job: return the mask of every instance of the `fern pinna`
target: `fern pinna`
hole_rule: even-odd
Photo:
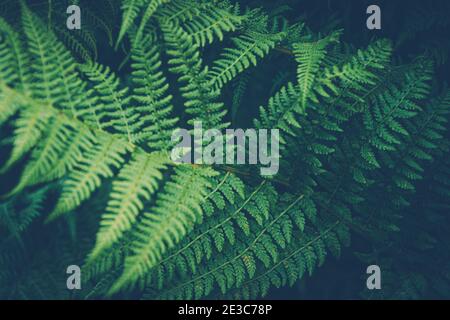
[[[270,15],[258,8],[245,7],[227,0],[101,0],[106,11],[100,16],[91,3],[75,2],[86,6],[88,28],[71,33],[58,27],[58,9],[62,3],[33,9],[23,0],[13,6],[20,19],[0,18],[0,113],[2,190],[0,224],[2,231],[0,261],[0,296],[36,297],[33,286],[26,286],[31,276],[19,276],[13,265],[27,259],[39,267],[49,262],[50,253],[59,254],[57,267],[76,262],[82,264],[84,288],[75,298],[136,297],[151,299],[252,298],[266,296],[271,288],[292,285],[324,263],[329,253],[338,257],[349,243],[352,232],[369,240],[382,249],[388,241],[405,241],[396,233],[403,224],[410,228],[402,213],[415,206],[414,192],[420,192],[428,179],[440,179],[435,202],[445,205],[448,180],[444,143],[448,137],[449,90],[433,81],[434,63],[429,56],[417,56],[398,65],[391,41],[379,38],[360,48],[343,41],[344,29],[315,34],[303,20],[288,21],[281,13]],[[253,121],[244,125],[281,131],[281,172],[273,177],[262,177],[250,166],[195,165],[174,163],[170,157],[173,131],[201,120],[205,129],[233,128],[240,114],[254,114]],[[281,76],[261,92],[274,91],[260,105],[245,105],[246,96],[260,87],[253,75],[261,76],[277,58],[287,70],[276,70]],[[40,229],[51,235],[47,243],[51,248],[43,257],[29,254],[26,247]],[[104,47],[98,49],[92,35],[106,37],[107,50],[120,56],[120,64],[108,65],[101,59]],[[47,297],[56,297],[62,285],[47,279],[52,285]],[[424,210],[431,216],[441,216],[444,209],[427,206]],[[443,175],[429,174],[436,166]],[[368,253],[360,255],[367,261],[374,257]],[[121,21],[117,29],[110,21]]]

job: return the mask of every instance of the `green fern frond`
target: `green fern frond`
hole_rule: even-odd
[[[6,94],[3,90],[3,86],[7,84],[0,83],[0,127],[9,119],[15,114],[17,113],[20,106],[20,102],[19,104],[12,95]],[[24,147],[23,145],[26,141],[19,143],[23,146],[16,146],[16,148],[20,149]],[[4,167],[0,169],[0,172],[5,171],[8,165],[4,165]],[[19,153],[25,152],[23,150],[14,152]],[[15,160],[10,161],[11,163]]]
[[[152,46],[150,39],[145,39],[149,43],[136,44],[132,49],[133,70],[132,75],[132,79],[135,85],[133,95],[133,99],[136,103],[134,110],[140,114],[139,122],[141,123],[138,136],[147,142],[152,149],[161,150],[166,150],[170,148],[171,138],[172,133],[178,120],[177,118],[170,118],[173,108],[171,103],[172,97],[168,92],[169,86],[161,70],[161,64],[158,46]]]
[[[105,135],[97,137],[97,143],[90,149],[85,152],[83,158],[69,175],[67,179],[63,184],[63,190],[60,198],[57,203],[55,208],[48,218],[48,221],[52,220],[60,215],[70,211],[79,206],[81,202],[91,197],[92,193],[101,185],[101,178],[109,178],[114,175],[113,168],[118,168],[124,163],[124,154],[131,149],[129,145],[122,141]]]
[[[96,63],[90,63],[80,67],[80,69],[94,86],[93,90],[96,95],[97,102],[93,113],[95,114],[102,129],[110,129],[125,136],[131,143],[135,139],[134,134],[137,130],[137,120],[138,114],[134,114],[129,107],[129,103],[131,98],[128,94],[128,88],[120,88],[120,80],[109,68]]]
[[[18,184],[10,194],[15,194],[21,191],[26,187],[43,182],[50,181],[61,176],[67,172],[67,168],[79,161],[82,148],[89,148],[91,145],[90,139],[86,136],[76,144],[77,141],[72,140],[75,145],[71,146],[73,151],[68,157],[63,159],[68,161],[61,164],[61,156],[67,148],[67,141],[71,141],[71,137],[78,135],[72,131],[72,128],[66,119],[55,117],[44,125],[51,125],[50,130],[46,130],[45,134],[37,145],[35,150],[31,154],[31,159],[24,169],[20,180]],[[58,172],[53,170],[60,170]]]
[[[53,115],[45,110],[38,112],[34,109],[26,108],[20,112],[21,116],[15,123],[15,132],[14,130],[15,137],[13,149],[10,157],[3,170],[7,169],[34,147],[39,141],[46,129],[49,122]],[[21,106],[20,102],[16,102],[13,100],[9,101],[13,106],[16,105]],[[8,112],[8,108],[4,113],[12,115],[12,112]],[[9,107],[6,104],[5,107]]]
[[[332,107],[336,106],[340,99],[346,98],[342,103],[346,108],[354,108],[353,104],[364,103],[359,96],[352,94],[350,90],[357,90],[360,92],[364,90],[371,92],[373,83],[369,79],[375,79],[379,70],[384,68],[389,61],[391,51],[391,47],[389,43],[385,41],[381,41],[369,46],[366,50],[360,50],[355,54],[350,56],[347,61],[344,61],[341,66],[334,66],[331,68],[326,68],[317,75],[316,84],[309,92],[307,96],[313,103],[310,107],[315,109],[320,97],[324,99],[330,99],[332,103]],[[303,107],[302,102],[305,97],[301,88],[296,84],[289,83],[280,89],[270,100],[267,108],[260,107],[260,119],[255,120],[255,126],[261,128],[277,128],[291,135],[295,135],[295,129],[300,127],[299,115],[309,111]],[[334,113],[334,117],[345,117],[345,114],[338,114]],[[281,142],[285,141],[281,136]]]
[[[67,29],[63,28],[54,27],[53,29],[56,35],[57,35],[66,43],[67,47],[83,61],[85,62],[92,61],[96,61],[98,56],[98,51],[94,36],[90,31],[79,30],[80,32],[74,35],[72,31],[68,31]]]
[[[218,186],[211,190],[204,199],[202,206],[205,215],[209,217],[220,213],[221,217],[213,227],[212,223],[216,221],[207,219],[202,223],[177,246],[169,251],[168,255],[145,274],[145,278],[140,281],[146,285],[156,282],[160,285],[167,281],[173,276],[174,268],[177,268],[181,272],[183,271],[184,259],[188,259],[194,249],[197,261],[206,255],[210,258],[212,254],[201,249],[205,239],[213,235],[214,230],[223,231],[229,240],[233,242],[234,236],[234,228],[231,222],[232,217],[228,217],[227,214],[222,214],[222,208],[228,203],[232,204],[237,202],[244,197],[244,184],[239,178],[230,173],[211,178],[211,183],[215,182]],[[132,241],[129,237],[125,237],[110,248],[103,251],[98,257],[87,262],[84,268],[84,273],[88,279],[94,278],[99,279],[104,275],[112,273],[122,272],[121,268],[126,256],[131,255],[132,245]],[[268,201],[264,198],[252,199],[253,195],[246,203],[251,199],[261,207]],[[243,207],[232,216],[234,217],[245,208]],[[220,241],[216,240],[216,245],[220,245]],[[191,262],[189,266],[196,267]],[[107,293],[106,289],[103,294]],[[192,262],[194,260],[186,260]]]
[[[162,258],[162,254],[179,242],[188,233],[193,229],[194,225],[202,219],[203,214],[201,206],[199,204],[207,194],[208,190],[211,186],[208,178],[217,174],[211,168],[191,168],[182,166],[177,168],[175,173],[170,182],[166,183],[163,194],[156,199],[156,204],[149,212],[145,213],[135,233],[136,239],[133,244],[133,255],[126,258],[124,272],[111,289],[111,294],[125,286],[135,285],[137,281],[143,277],[147,271],[155,265]],[[179,188],[183,185],[189,185],[191,188]]]
[[[30,75],[28,67],[29,63],[29,57],[24,48],[20,37],[4,19],[0,18],[0,56],[2,57],[0,61],[0,78],[8,85],[18,85],[22,90],[28,94],[30,93]]]
[[[223,87],[223,86],[252,65],[256,67],[258,60],[263,58],[284,38],[285,34],[283,33],[265,33],[249,30],[242,35],[231,39],[234,45],[234,48],[226,48],[223,52],[218,60],[214,61],[208,76],[212,87],[217,90]]]
[[[217,1],[202,0],[194,1],[177,0],[173,0],[166,5],[162,7],[156,14],[157,17],[169,23],[174,23],[180,25],[183,23],[194,20],[196,17],[200,16],[202,11],[208,10],[212,8],[217,7]]]
[[[122,21],[120,29],[118,38],[116,44],[116,50],[123,39],[127,32],[131,27],[134,23],[139,13],[143,8],[147,0],[123,0],[121,8],[123,13],[122,17]]]
[[[223,119],[227,112],[222,103],[216,101],[219,95],[219,91],[209,89],[207,85],[209,82],[207,78],[208,72],[207,68],[203,68],[197,45],[195,45],[189,35],[180,28],[172,24],[162,24],[165,39],[169,47],[167,53],[172,57],[169,62],[171,71],[179,75],[179,81],[184,84],[181,90],[183,96],[186,100],[185,104],[187,113],[193,117],[187,122],[192,125],[194,121],[203,121],[203,127],[207,129],[214,128],[221,129],[227,127],[229,123],[223,123]]]
[[[110,246],[120,239],[124,232],[131,229],[134,224],[139,213],[144,207],[144,200],[148,201],[158,188],[158,181],[162,179],[162,170],[166,169],[166,164],[168,160],[168,155],[156,153],[152,154],[139,153],[137,152],[133,154],[133,159],[122,168],[113,184],[113,188],[106,212],[102,217],[101,226],[97,236],[97,243],[91,255],[93,259],[102,251]]]
[[[32,60],[32,69],[33,73],[32,90],[35,97],[48,103],[55,105],[68,112],[73,116],[78,116],[77,110],[81,104],[82,106],[85,95],[83,91],[84,85],[75,70],[76,64],[68,50],[59,42],[54,34],[48,31],[40,19],[39,19],[23,4],[22,15],[24,30],[27,37]]]
[[[340,33],[339,32],[335,32],[328,36],[315,42],[303,43],[294,44],[294,52],[296,60],[298,64],[297,73],[297,77],[299,88],[301,92],[300,103],[302,108],[305,109],[308,98],[311,96],[311,92],[317,76],[320,71],[320,67],[325,57],[327,47],[331,44],[338,41]]]
[[[298,279],[302,278],[305,273],[309,273],[311,275],[316,265],[320,265],[326,255],[326,248],[335,252],[340,252],[341,247],[336,230],[343,226],[338,220],[314,236],[312,235],[307,236],[302,235],[302,244],[298,247],[293,245],[288,248],[282,257],[269,269],[255,277],[243,283],[242,287],[229,294],[234,299],[251,299],[257,297],[266,296],[271,286],[278,288],[288,285],[292,286]],[[340,234],[343,232],[348,234],[347,230],[343,229]]]
[[[392,170],[392,178],[396,186],[404,190],[415,191],[415,181],[423,179],[425,169],[425,165],[434,159],[434,154],[439,147],[439,142],[444,136],[448,122],[448,118],[450,103],[449,97],[450,97],[448,90],[429,104],[425,105],[417,117],[412,118],[411,121],[405,123],[402,128],[403,136],[401,145],[397,147],[398,153],[382,158]]]
[[[193,279],[188,279],[184,282],[177,283],[171,288],[157,295],[158,298],[168,299],[199,299],[210,294],[214,287],[218,286],[223,293],[236,286],[240,286],[244,280],[253,277],[257,267],[256,266],[257,261],[263,264],[268,265],[278,257],[278,248],[283,248],[286,244],[290,242],[292,236],[290,232],[286,230],[292,227],[289,215],[293,214],[297,205],[302,201],[304,195],[292,198],[284,208],[277,213],[272,215],[268,220],[251,235],[252,240],[248,244],[240,242],[235,244],[236,249],[228,256],[223,256],[215,261],[210,268],[203,268]],[[284,234],[281,232],[284,228]]]
[[[13,198],[5,203],[0,203],[0,226],[4,227],[9,235],[15,237],[17,239],[21,239],[21,235],[37,217],[39,217],[42,211],[44,202],[47,195],[47,188],[44,188],[29,194],[23,197]]]
[[[102,1],[95,1],[102,10],[101,11],[102,15],[98,14],[98,8],[95,13],[88,7],[84,8],[83,13],[83,21],[87,22],[90,31],[99,29],[102,30],[107,37],[109,46],[112,47],[114,46],[113,39],[116,27],[118,23],[118,18],[119,12],[117,2],[111,0],[107,0],[102,3]]]
[[[213,184],[218,185],[206,196],[205,201],[202,205],[204,211],[206,215],[210,216],[214,214],[216,209],[223,210],[227,203],[233,204],[240,198],[244,198],[245,194],[245,185],[242,180],[235,175],[229,172],[226,173],[226,174],[213,178]]]
[[[215,212],[221,216],[206,221],[190,235],[187,237],[176,247],[166,257],[150,270],[146,276],[145,282],[145,286],[149,288],[156,286],[161,289],[174,278],[176,274],[186,275],[190,273],[196,273],[199,267],[204,263],[212,258],[214,254],[224,251],[227,245],[234,245],[242,232],[249,237],[249,226],[254,218],[260,225],[269,218],[270,203],[274,201],[276,193],[272,187],[263,182],[248,193],[248,196],[238,202],[234,205],[228,207],[222,212]],[[219,206],[217,210],[221,210]]]
[[[197,19],[184,22],[181,27],[188,33],[193,40],[199,47],[203,47],[208,44],[212,44],[215,38],[219,38],[219,41],[223,41],[224,37],[224,33],[236,31],[245,18],[239,14],[239,4],[232,6],[220,3],[216,6],[210,6],[200,11]]]
[[[370,164],[377,166],[378,162],[375,155],[374,150],[389,151],[395,150],[400,143],[400,136],[409,134],[401,127],[400,121],[414,117],[421,109],[417,102],[426,97],[430,89],[429,81],[430,79],[431,66],[428,64],[411,71],[406,74],[404,82],[397,87],[388,88],[380,94],[375,96],[373,100],[370,100],[370,106],[364,113],[364,124],[367,129],[367,137],[368,143],[363,148],[361,152]]]
[[[149,0],[147,4],[145,5],[147,6],[145,10],[143,15],[136,34],[136,39],[135,41],[139,42],[144,31],[144,29],[151,17],[152,17],[159,7],[170,2],[172,0]]]

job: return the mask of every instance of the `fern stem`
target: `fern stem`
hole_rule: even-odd
[[[217,186],[204,198],[204,202],[205,201],[210,198],[213,194],[217,192],[223,184],[224,184],[231,174],[232,173],[228,172],[225,175],[225,176]]]

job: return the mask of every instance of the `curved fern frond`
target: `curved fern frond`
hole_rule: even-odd
[[[15,197],[4,203],[0,203],[0,226],[6,229],[7,234],[19,240],[21,239],[21,235],[37,217],[39,217],[42,211],[44,202],[47,195],[48,188],[43,188],[39,190],[21,197]]]
[[[81,148],[89,148],[91,144],[90,140],[87,138],[79,141],[77,145],[75,140],[71,142],[76,143],[72,147],[79,152],[69,154],[74,158],[63,158],[68,161],[62,164],[60,158],[67,146],[67,141],[71,141],[72,135],[77,135],[71,130],[73,129],[67,121],[68,120],[61,117],[55,117],[44,125],[50,125],[50,129],[46,130],[45,134],[32,153],[30,161],[25,168],[18,184],[11,193],[15,194],[19,192],[24,188],[41,182],[50,181],[61,176],[57,176],[55,171],[56,167],[59,167],[59,174],[65,174],[67,167],[79,160],[80,152]],[[51,172],[55,172],[55,174],[52,176]],[[86,143],[83,145],[80,143]]]
[[[110,293],[114,293],[125,286],[132,286],[136,284],[138,280],[142,279],[147,271],[151,268],[162,258],[162,254],[182,240],[183,237],[193,229],[194,225],[202,219],[203,215],[203,211],[200,205],[199,205],[207,194],[209,188],[211,187],[209,178],[217,174],[211,168],[193,168],[181,166],[177,168],[175,173],[170,182],[166,183],[163,194],[157,198],[155,206],[148,212],[144,214],[142,220],[134,233],[136,238],[132,246],[133,254],[126,258],[124,272],[111,289]],[[180,188],[183,186],[190,186],[190,188]]]
[[[175,0],[171,0],[168,4],[163,6],[156,14],[157,17],[169,23],[175,23],[179,25],[182,23],[193,20],[195,17],[199,16],[200,12],[216,5],[215,1],[203,0],[193,1]]]
[[[173,263],[180,272],[183,272],[185,264],[183,259],[189,257],[192,253],[191,249],[195,251],[196,256],[199,254],[203,257],[211,258],[211,251],[207,251],[197,250],[202,248],[206,249],[211,248],[201,243],[206,243],[205,240],[213,242],[213,238],[208,239],[215,234],[214,230],[223,230],[228,238],[233,242],[234,236],[233,227],[229,221],[239,214],[244,208],[236,212],[231,219],[226,214],[222,214],[221,210],[225,207],[227,202],[238,205],[244,197],[244,184],[239,178],[230,173],[228,173],[211,178],[211,183],[216,183],[217,187],[210,191],[204,199],[202,206],[205,215],[209,217],[219,213],[222,216],[215,221],[207,219],[190,233],[179,245],[168,251],[168,255],[147,272],[141,282],[148,287],[152,283],[157,283],[160,287],[165,281],[164,273],[169,281],[173,274]],[[95,259],[90,259],[83,268],[84,279],[87,281],[94,279],[100,279],[105,275],[113,273],[118,276],[122,271],[123,264],[126,257],[132,254],[132,240],[129,236],[124,238],[99,254]],[[269,202],[263,197],[254,198],[258,193],[261,188],[259,186],[247,202],[254,201],[255,207],[263,209],[264,204]],[[110,287],[102,286],[103,291],[96,290],[100,296],[106,294],[113,283],[110,283]],[[216,245],[220,245],[220,241],[216,240]],[[256,216],[256,212],[252,215]]]
[[[367,89],[370,93],[372,81],[370,80],[377,77],[377,72],[385,67],[389,61],[391,50],[391,46],[389,42],[381,41],[368,46],[367,50],[360,50],[341,64],[330,68],[325,68],[321,73],[317,75],[316,86],[310,90],[307,96],[314,104],[310,107],[316,109],[315,103],[319,102],[318,96],[332,101],[332,108],[336,106],[340,98],[345,100],[341,102],[345,106],[352,106],[352,100],[354,104],[360,103],[365,101],[356,95],[351,93],[350,89],[354,89],[359,91]],[[304,92],[297,84],[288,83],[285,87],[281,88],[274,96],[270,98],[267,109],[260,107],[260,119],[255,120],[256,127],[265,128],[278,128],[284,131],[290,135],[295,135],[294,131],[301,126],[298,115],[302,114],[306,111],[301,102],[305,99]],[[283,142],[282,135],[280,140]],[[320,110],[320,106],[316,108]]]
[[[226,48],[219,59],[214,62],[208,75],[211,86],[217,90],[223,87],[223,86],[252,65],[256,67],[258,60],[263,58],[282,40],[285,35],[284,33],[265,33],[249,30],[242,35],[231,39],[234,45],[234,48]]]
[[[182,24],[182,28],[188,33],[193,40],[199,47],[203,47],[208,44],[212,44],[215,38],[219,38],[219,41],[223,41],[224,37],[224,33],[236,31],[245,18],[239,14],[240,9],[238,4],[231,6],[219,3],[217,6],[210,6],[200,11],[197,19],[186,22]]]
[[[81,29],[79,33],[73,34],[72,30],[68,31],[67,29],[63,28],[54,27],[53,29],[55,33],[60,37],[71,51],[76,54],[78,58],[85,62],[93,61],[97,61],[98,51],[97,46],[95,42],[95,37],[91,32]]]
[[[133,159],[122,168],[113,184],[113,188],[106,212],[102,217],[101,226],[97,236],[97,242],[91,256],[93,260],[100,252],[109,247],[121,238],[124,232],[132,228],[140,211],[144,208],[144,200],[148,201],[158,188],[158,181],[162,179],[162,170],[166,169],[166,164],[168,160],[168,155],[159,153],[149,154],[137,152],[133,154]]]
[[[131,148],[128,144],[120,140],[105,135],[97,137],[98,142],[90,149],[85,152],[82,160],[77,165],[74,170],[63,184],[63,190],[60,198],[57,203],[55,208],[48,218],[48,221],[52,220],[62,214],[74,209],[91,196],[94,191],[101,185],[101,178],[108,178],[114,176],[113,168],[119,168],[124,161],[124,154]]]
[[[53,115],[45,110],[38,112],[30,108],[26,108],[20,112],[21,116],[15,123],[15,132],[14,130],[15,137],[13,149],[10,157],[3,170],[7,169],[18,160],[21,158],[37,144],[45,131],[49,121]],[[18,102],[11,101],[13,105],[22,105]]]
[[[313,269],[322,262],[326,254],[326,248],[337,254],[341,249],[340,241],[345,241],[348,236],[348,231],[339,220],[327,227],[323,229],[315,235],[301,235],[302,238],[300,246],[291,245],[277,262],[264,272],[247,281],[238,289],[231,292],[229,296],[235,299],[249,299],[266,296],[271,286],[278,288],[288,285],[292,286],[299,279],[306,273],[312,274]]]
[[[122,12],[123,12],[121,25],[118,38],[116,44],[116,50],[123,39],[127,32],[134,23],[135,20],[145,4],[147,0],[122,0]]]
[[[157,10],[161,5],[169,3],[172,0],[149,0],[147,4],[145,5],[147,6],[145,10],[140,23],[138,29],[136,33],[135,41],[138,42],[141,40],[142,33],[144,32],[144,29],[150,19]]]

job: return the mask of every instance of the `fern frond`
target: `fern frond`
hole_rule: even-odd
[[[3,92],[3,84],[4,83],[0,82],[0,127],[9,119],[15,114],[17,113],[20,106],[20,103],[17,102],[12,95],[5,94],[5,92]],[[5,170],[7,169],[0,169],[0,172]],[[24,151],[18,151],[20,152],[18,153],[22,152]],[[22,147],[17,147],[20,148]],[[13,162],[15,161],[10,161]]]
[[[126,258],[124,272],[111,289],[111,294],[126,286],[132,286],[136,284],[138,280],[142,279],[146,272],[156,264],[162,258],[162,254],[182,240],[183,237],[192,230],[195,224],[201,220],[203,215],[201,206],[199,204],[207,194],[208,190],[211,186],[208,178],[217,174],[211,168],[193,168],[181,166],[177,168],[175,176],[165,185],[163,194],[157,198],[155,206],[149,212],[145,213],[142,220],[135,233],[136,239],[133,244],[133,255]],[[180,188],[184,186],[190,185],[190,188]]]
[[[32,153],[30,161],[25,168],[18,184],[10,194],[15,194],[23,190],[23,188],[45,181],[53,180],[49,175],[55,168],[60,161],[60,156],[66,148],[66,144],[70,139],[73,134],[72,128],[65,118],[61,117],[56,117],[49,121],[45,125],[50,125],[50,129],[46,130],[45,134]],[[63,164],[65,166],[75,162],[80,158],[75,158]],[[90,144],[88,139],[79,142],[87,142],[87,144],[83,147],[88,148]],[[81,145],[75,145],[74,148],[82,149]],[[75,153],[75,155],[79,155],[79,153]]]
[[[362,148],[361,152],[369,164],[377,166],[378,163],[373,150],[390,151],[395,150],[400,143],[400,136],[408,134],[402,127],[398,121],[402,121],[414,117],[421,109],[417,102],[426,97],[430,89],[429,81],[430,79],[431,65],[427,65],[419,66],[417,70],[413,69],[406,73],[404,82],[397,87],[393,85],[374,97],[369,100],[370,106],[364,113],[364,124],[367,129],[367,137],[368,143]]]
[[[225,49],[218,60],[214,61],[210,71],[208,75],[211,86],[217,90],[223,87],[223,86],[252,65],[256,67],[258,60],[263,58],[282,40],[285,35],[284,33],[265,33],[249,30],[242,35],[231,39],[235,47]]]
[[[218,259],[209,267],[204,268],[191,279],[177,283],[171,288],[155,295],[159,298],[166,299],[199,299],[210,294],[216,285],[223,293],[236,286],[240,286],[246,278],[251,278],[255,275],[257,261],[267,266],[273,261],[277,260],[279,248],[283,248],[292,239],[292,235],[291,231],[293,224],[289,216],[294,213],[303,198],[303,194],[301,196],[290,198],[287,206],[272,216],[251,235],[251,239],[248,244],[240,242],[235,244],[235,249],[229,256],[225,255]]]
[[[17,86],[22,90],[28,94],[30,93],[30,82],[29,57],[24,47],[21,39],[18,33],[16,33],[13,29],[4,19],[0,18],[0,79],[8,85],[13,86]]]
[[[434,154],[439,147],[439,141],[444,137],[448,121],[447,117],[450,111],[450,93],[448,90],[440,96],[423,107],[423,111],[402,126],[397,121],[395,129],[401,128],[400,132],[404,133],[402,139],[402,144],[397,147],[398,152],[392,155],[388,154],[382,159],[391,170],[392,179],[397,187],[409,191],[415,191],[415,185],[417,180],[422,180],[425,169],[425,165],[434,159]]]
[[[94,36],[91,32],[81,29],[79,33],[74,34],[73,30],[68,31],[68,30],[64,28],[60,28],[55,26],[53,29],[56,35],[58,35],[72,52],[72,53],[77,55],[82,61],[86,62],[93,61],[97,61],[98,51]]]
[[[121,8],[123,13],[122,17],[122,21],[120,29],[118,38],[116,44],[116,50],[123,39],[127,32],[134,23],[139,13],[144,6],[147,0],[123,0]]]
[[[357,95],[352,93],[351,89],[360,93],[365,90],[371,93],[373,83],[371,79],[375,79],[379,70],[384,68],[388,62],[391,51],[391,47],[389,43],[385,41],[381,41],[371,45],[365,50],[360,50],[355,54],[350,56],[347,61],[344,61],[341,66],[334,66],[330,68],[326,68],[317,75],[316,85],[309,90],[308,97],[313,104],[309,107],[320,111],[321,107],[316,105],[319,101],[319,97],[326,99],[330,99],[333,108],[341,101],[345,108],[354,109],[354,105],[365,102]],[[267,109],[260,107],[260,119],[255,120],[255,126],[262,128],[277,128],[291,135],[295,135],[295,130],[301,126],[298,115],[301,115],[308,111],[303,108],[302,102],[305,97],[299,85],[289,83],[280,89],[274,96],[270,98]],[[335,117],[346,117],[344,112],[337,114],[331,110]],[[281,137],[281,143],[285,138]]]
[[[220,93],[216,90],[211,90],[207,85],[209,82],[207,78],[208,70],[202,67],[202,60],[199,55],[198,46],[194,44],[188,34],[184,32],[181,28],[168,23],[162,25],[165,39],[169,46],[167,53],[173,57],[169,61],[171,71],[179,75],[179,81],[185,85],[181,89],[182,94],[185,99],[186,112],[193,117],[187,122],[192,125],[194,121],[203,121],[203,127],[207,129],[214,128],[221,129],[227,127],[229,123],[224,123],[223,119],[227,112],[223,104],[216,101]]]
[[[133,70],[132,75],[132,80],[135,85],[133,95],[133,100],[138,104],[133,108],[140,114],[139,121],[142,124],[138,134],[141,139],[145,140],[152,149],[161,150],[166,150],[170,148],[171,140],[171,135],[179,118],[170,118],[173,108],[171,103],[172,97],[168,92],[169,86],[165,77],[160,69],[161,67],[160,57],[157,46],[152,46],[150,39],[145,39],[150,44],[136,44],[132,49],[132,66]]]
[[[307,101],[311,94],[314,83],[326,54],[327,47],[334,42],[337,42],[339,37],[339,32],[335,32],[328,36],[315,42],[293,44],[295,57],[298,65],[297,70],[297,77],[300,93],[301,91],[300,103],[302,108],[305,109]]]
[[[94,259],[101,251],[107,248],[120,239],[123,233],[132,228],[140,211],[144,208],[144,200],[148,201],[158,188],[158,181],[162,179],[162,170],[166,169],[166,164],[168,160],[168,155],[159,153],[149,154],[137,152],[133,154],[133,159],[122,168],[113,184],[113,188],[106,212],[102,217],[101,226],[97,236],[97,242],[90,258]]]
[[[76,71],[77,66],[70,53],[56,37],[52,32],[49,32],[41,20],[37,17],[23,4],[22,7],[22,15],[24,30],[28,40],[29,50],[32,60],[33,80],[32,91],[34,97],[59,107],[64,110],[66,110],[74,117],[78,116],[78,111],[79,105],[83,105],[83,102],[86,97],[84,90],[84,86]]]
[[[221,215],[217,222],[207,219],[196,228],[177,246],[168,252],[167,256],[145,274],[145,278],[141,281],[147,286],[155,282],[159,285],[169,280],[173,275],[174,268],[178,268],[181,273],[183,271],[184,257],[188,258],[192,253],[191,249],[195,250],[195,254],[198,259],[202,259],[206,254],[209,259],[212,253],[201,250],[203,241],[214,235],[215,228],[220,232],[224,232],[229,240],[233,242],[234,236],[233,226],[230,220],[241,212],[245,208],[242,208],[235,213],[232,218],[221,211],[228,203],[237,205],[244,196],[244,184],[239,178],[230,173],[210,178],[212,183],[217,184],[217,187],[210,191],[204,199],[202,206],[205,215],[209,217],[219,214]],[[99,279],[103,276],[115,272],[122,272],[121,268],[126,256],[131,255],[132,243],[131,237],[125,237],[110,248],[105,250],[95,259],[88,261],[84,268],[83,274],[89,279]],[[258,191],[245,202],[249,203],[251,199],[256,204],[252,207],[263,208],[268,201],[262,197],[252,199],[258,192],[262,188],[258,188]],[[220,241],[215,241],[216,245],[220,245]],[[160,276],[165,273],[165,277]],[[197,260],[199,264],[201,260]]]
[[[342,223],[337,221],[314,235],[302,235],[301,245],[297,246],[291,245],[277,262],[264,272],[253,278],[243,283],[241,287],[230,294],[230,297],[237,299],[249,299],[266,296],[271,286],[278,288],[288,285],[292,286],[298,279],[302,278],[305,273],[309,273],[311,275],[316,265],[320,265],[325,257],[326,253],[326,247],[336,252],[341,251],[340,239],[337,237],[348,237],[342,233],[348,234],[347,230],[342,228]],[[337,232],[338,227],[342,230]]]
[[[288,82],[288,85],[280,89],[274,96],[270,98],[267,109],[260,107],[260,119],[255,120],[255,126],[259,128],[277,128],[282,130],[294,136],[294,133],[291,128],[296,128],[301,127],[297,119],[296,121],[296,114],[303,114],[304,112],[300,104],[300,95],[294,84]],[[280,142],[285,144],[285,139],[280,134]]]
[[[119,6],[116,1],[107,0],[102,3],[102,1],[96,1],[97,9],[95,12],[88,7],[83,9],[83,13],[84,21],[90,26],[89,31],[97,30],[98,29],[102,30],[107,37],[109,46],[112,47],[114,46],[113,40],[116,27],[118,23],[118,18],[119,12],[118,8]],[[101,15],[98,14],[99,11],[98,8],[101,8]]]
[[[234,205],[228,207],[222,212],[216,212],[221,215],[213,219],[209,219],[187,237],[162,260],[146,274],[145,285],[148,288],[156,287],[163,289],[164,284],[169,283],[174,278],[176,274],[186,275],[190,273],[195,274],[200,266],[207,261],[211,260],[215,253],[219,253],[226,250],[228,244],[233,246],[240,237],[243,232],[248,238],[250,223],[254,220],[261,224],[269,218],[270,203],[276,200],[276,193],[273,187],[263,182],[249,192],[247,197],[239,201]],[[218,205],[217,210],[224,210]]]
[[[149,0],[147,4],[145,5],[147,6],[145,10],[138,28],[136,33],[135,42],[139,42],[144,31],[144,29],[151,17],[152,17],[159,7],[170,2],[172,0]]]
[[[15,138],[13,143],[14,145],[9,159],[5,166],[2,170],[6,170],[18,160],[21,158],[37,144],[47,128],[48,123],[53,116],[49,111],[43,110],[38,112],[34,109],[30,108],[26,108],[20,111],[20,118],[15,123],[15,128],[14,132]],[[23,101],[15,101],[11,99],[8,103],[13,106],[23,106]],[[8,114],[7,109],[5,114]]]
[[[203,202],[202,206],[206,215],[210,216],[214,214],[216,209],[220,210],[224,209],[227,203],[233,204],[240,198],[244,198],[245,194],[245,185],[242,180],[235,175],[229,172],[225,174],[212,178],[212,183],[217,185],[206,197],[204,202]]]
[[[39,190],[21,197],[13,198],[4,203],[0,203],[0,226],[5,227],[9,236],[13,236],[17,239],[21,239],[21,235],[37,217],[41,216],[44,200],[46,199],[48,188],[43,188]]]
[[[128,88],[120,88],[120,80],[109,68],[96,63],[89,63],[82,66],[80,69],[88,78],[93,85],[95,94],[98,101],[93,111],[95,114],[102,129],[110,129],[127,137],[130,142],[134,141],[134,134],[137,130],[136,120],[139,115],[133,113],[129,107],[129,103],[131,98],[128,94]]]
[[[190,21],[199,16],[202,11],[210,9],[212,7],[216,6],[216,2],[207,0],[190,1],[180,0],[171,0],[168,4],[163,6],[156,14],[158,18],[168,23],[174,23],[177,25]]]
[[[84,154],[83,159],[79,162],[74,170],[63,184],[63,190],[60,198],[57,203],[55,208],[48,218],[48,221],[52,220],[60,215],[70,211],[74,209],[91,196],[94,191],[101,185],[101,178],[108,178],[114,176],[113,168],[119,168],[124,161],[124,154],[131,148],[128,144],[113,137],[105,136],[99,136],[96,144]]]
[[[200,13],[195,20],[188,21],[182,24],[182,28],[188,33],[193,40],[199,47],[203,47],[208,44],[212,44],[215,38],[219,38],[219,41],[223,41],[224,37],[224,33],[236,31],[237,29],[245,18],[239,14],[239,4],[232,6],[220,3],[216,6],[210,6],[200,11]]]

